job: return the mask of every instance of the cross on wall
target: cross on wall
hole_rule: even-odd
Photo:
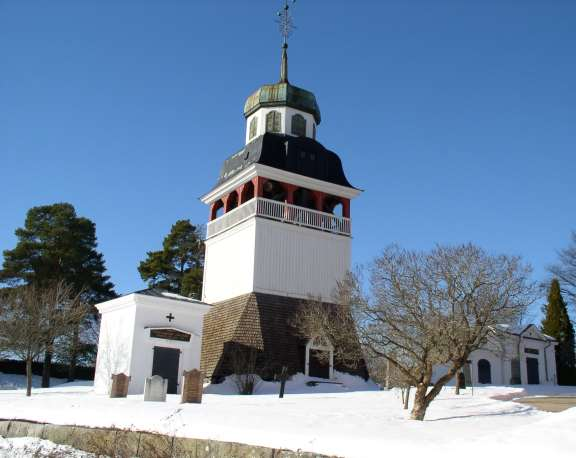
[[[170,311],[169,315],[166,316],[166,317],[169,321],[171,324],[171,321],[175,319],[175,315],[174,317],[173,315]]]

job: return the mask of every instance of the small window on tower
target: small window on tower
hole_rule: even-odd
[[[281,132],[281,113],[277,111],[270,111],[266,116],[266,132],[279,133]]]
[[[258,119],[255,115],[255,117],[253,117],[250,123],[249,136],[250,139],[253,139],[257,134],[257,127]]]
[[[294,135],[299,136],[301,137],[306,136],[306,122],[305,118],[301,115],[300,114],[296,114],[292,116],[292,120],[291,133]]]
[[[315,141],[316,137],[316,124],[313,124],[313,138]]]

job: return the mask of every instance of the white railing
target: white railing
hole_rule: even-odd
[[[253,216],[262,217],[283,222],[348,236],[351,234],[351,227],[349,218],[335,216],[331,214],[309,209],[286,203],[263,198],[254,198],[207,224],[207,237],[209,238],[222,232],[240,223]]]

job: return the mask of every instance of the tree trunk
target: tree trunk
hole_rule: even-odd
[[[410,392],[411,388],[409,385],[406,389],[406,394],[403,400],[404,404],[403,408],[405,409],[403,410],[408,410],[409,404]]]
[[[43,365],[42,372],[42,380],[41,384],[42,388],[46,388],[50,387],[51,368],[52,356],[52,349],[50,344],[45,352]]]
[[[456,380],[455,389],[455,395],[459,395],[460,393],[460,371],[459,369],[456,373],[455,380]]]
[[[33,358],[29,357],[26,360],[26,377],[27,381],[26,386],[26,396],[29,397],[31,396],[32,384],[32,359]]]
[[[70,355],[70,359],[68,371],[68,382],[74,381],[76,378],[76,368],[78,356],[79,340],[79,327],[76,327],[73,334],[72,338]]]
[[[386,363],[386,372],[385,385],[385,389],[388,390],[390,389],[390,379],[391,381],[390,372],[390,362],[387,358]]]
[[[429,405],[430,401],[428,401],[426,396],[428,389],[428,385],[425,383],[419,383],[416,388],[416,392],[414,398],[414,403],[413,408],[411,412],[411,419],[416,420],[422,421],[424,418],[427,409]]]

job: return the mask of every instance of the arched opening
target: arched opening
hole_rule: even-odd
[[[254,197],[255,191],[254,184],[250,181],[244,185],[244,186],[241,193],[240,203],[242,204],[250,200]]]
[[[286,197],[286,193],[282,185],[278,182],[271,180],[269,180],[264,183],[263,188],[263,197],[269,199],[277,201],[284,201]]]
[[[332,196],[326,196],[323,203],[323,212],[330,213],[336,216],[341,217],[343,216],[343,206],[342,202],[339,198]]]
[[[306,346],[305,363],[305,375],[313,377],[328,379],[334,378],[333,377],[334,353],[332,345],[327,339],[316,337],[308,342]]]
[[[480,359],[478,362],[478,382],[481,384],[492,384],[491,377],[491,366],[489,361],[485,359]]]
[[[232,191],[228,196],[225,209],[226,213],[232,210],[238,206],[238,195],[237,191]]]
[[[253,139],[257,134],[257,129],[258,117],[256,116],[254,117],[253,117],[250,123],[249,132],[249,139]]]
[[[214,220],[218,218],[223,215],[224,211],[224,204],[222,200],[218,200],[212,204],[211,210],[210,221]]]
[[[281,113],[277,111],[270,111],[266,116],[266,132],[279,133],[281,132]]]
[[[298,206],[310,209],[316,209],[316,204],[313,192],[307,189],[303,188],[298,188],[294,193],[294,204]]]
[[[303,116],[299,114],[292,115],[291,124],[291,134],[302,137],[306,136],[306,120]]]

